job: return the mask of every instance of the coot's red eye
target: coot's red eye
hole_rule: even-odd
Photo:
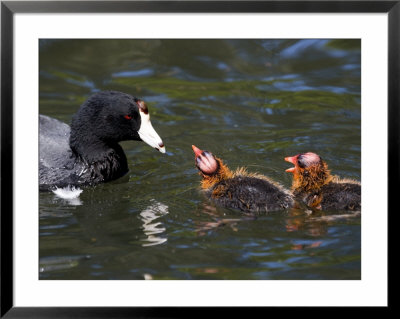
[[[129,115],[125,115],[124,118],[128,120],[131,120],[132,118],[133,117]]]

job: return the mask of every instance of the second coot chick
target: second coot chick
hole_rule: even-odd
[[[351,210],[355,211],[361,209],[361,184],[357,181],[349,179],[341,179],[336,176],[332,176],[325,161],[318,155],[312,152],[308,152],[285,158],[285,160],[295,165],[285,171],[293,174],[293,180],[292,187],[293,195],[299,200],[311,208],[322,210]]]
[[[228,208],[238,209],[245,212],[265,212],[283,210],[293,206],[294,201],[289,191],[284,189],[281,185],[260,174],[252,173],[248,173],[245,168],[240,168],[233,172],[218,158],[208,151],[203,151],[192,145],[193,150],[195,154],[195,165],[199,170],[202,177],[201,186],[208,196],[219,205]]]

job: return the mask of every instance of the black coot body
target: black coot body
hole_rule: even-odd
[[[125,93],[114,91],[103,91],[92,95],[80,108],[72,118],[71,127],[64,123],[44,115],[39,115],[39,190],[47,190],[59,187],[85,185],[91,185],[116,179],[122,176],[128,172],[127,160],[123,150],[118,143],[127,140],[143,140],[151,146],[164,153],[165,149],[161,139],[151,125],[147,107],[144,102]]]

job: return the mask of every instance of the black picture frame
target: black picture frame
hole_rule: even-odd
[[[15,13],[119,13],[123,12],[200,13],[244,12],[249,13],[261,12],[274,13],[388,13],[388,19],[388,133],[388,189],[388,212],[394,213],[395,184],[399,179],[399,129],[400,63],[400,1],[363,1],[358,1],[1,1],[1,186],[1,311],[0,316],[7,318],[121,318],[143,317],[161,318],[192,317],[194,310],[189,307],[162,307],[158,308],[130,307],[115,308],[109,307],[35,307],[31,308],[14,307],[13,300],[13,112],[13,17]],[[204,315],[227,316],[226,308],[196,308],[195,315]],[[305,308],[290,307],[290,311],[296,311],[297,315],[309,310]],[[248,311],[245,307],[235,310],[235,314],[240,315]],[[389,310],[391,304],[389,296],[388,303],[389,307],[382,307]]]

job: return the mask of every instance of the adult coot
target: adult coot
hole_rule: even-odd
[[[202,176],[201,187],[209,197],[219,205],[228,208],[238,209],[245,212],[263,212],[283,210],[293,206],[294,201],[290,192],[277,183],[265,176],[260,174],[247,172],[245,168],[240,168],[233,172],[218,158],[214,156],[211,152],[203,151],[192,145],[192,148],[195,154],[195,164],[198,169],[201,176]]]
[[[285,171],[293,174],[293,180],[292,187],[293,195],[299,200],[312,208],[320,210],[350,210],[357,211],[361,209],[361,184],[357,181],[350,179],[340,179],[339,177],[331,175],[326,162],[318,155],[312,152],[308,152],[285,158],[285,160],[295,165]]]
[[[124,175],[128,170],[127,160],[123,150],[119,144],[120,141],[133,140],[143,141],[165,154],[165,148],[161,139],[152,126],[147,106],[144,102],[128,94],[115,91],[103,91],[94,94],[84,103],[72,118],[71,127],[55,119],[43,115],[39,115],[39,157],[39,182],[40,190],[46,190],[69,185],[88,185],[114,180]]]

